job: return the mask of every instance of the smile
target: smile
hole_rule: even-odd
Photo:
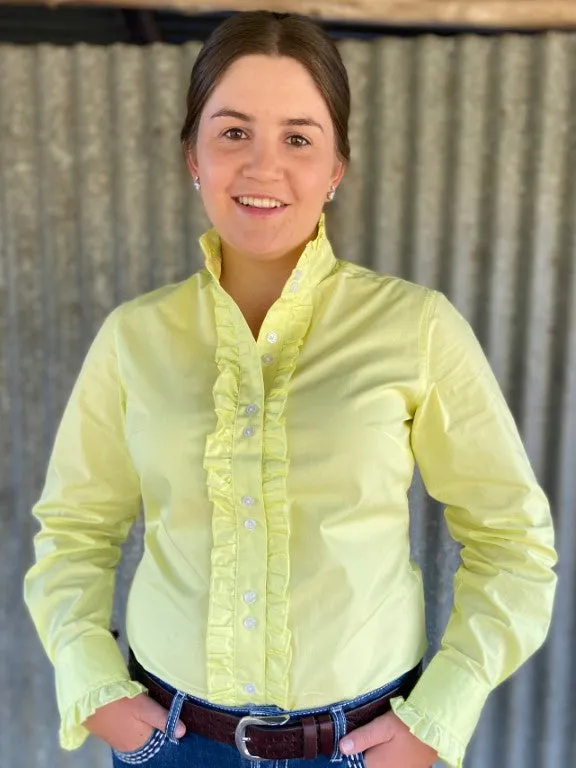
[[[246,196],[242,196],[234,197],[233,199],[242,215],[254,219],[274,218],[281,215],[289,206],[276,198]]]
[[[239,196],[234,200],[243,206],[265,209],[281,208],[286,207],[286,204],[274,198],[269,198],[246,196]]]

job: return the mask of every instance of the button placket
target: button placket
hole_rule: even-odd
[[[237,652],[248,659],[244,671],[245,677],[237,682],[239,695],[244,698],[251,698],[265,687],[264,675],[266,650],[265,574],[255,578],[252,565],[255,559],[265,561],[267,549],[267,529],[263,497],[262,457],[264,434],[264,408],[266,387],[261,355],[267,351],[267,346],[255,345],[252,338],[249,345],[250,355],[242,369],[238,397],[237,419],[234,432],[233,479],[236,488],[237,562],[235,581],[236,596],[234,641]]]
[[[243,627],[249,631],[253,630],[257,627],[258,623],[257,619],[253,616],[249,616],[243,619]],[[243,600],[246,605],[253,605],[257,600],[257,592],[251,590],[244,593],[242,597]]]
[[[264,368],[263,373],[266,391],[269,391],[271,383],[271,377],[275,376],[276,366],[282,353],[282,349],[284,344],[285,335],[287,331],[288,314],[285,304],[286,298],[277,306],[273,306],[269,312],[262,327],[260,332],[257,346],[259,351],[261,364]]]
[[[243,412],[245,418],[249,418],[257,415],[260,409],[257,403],[248,401],[244,407]],[[257,432],[257,428],[253,423],[248,423],[241,429],[241,434],[244,439],[249,439],[254,437]],[[247,510],[255,507],[257,502],[256,498],[248,493],[240,497],[240,503]],[[251,531],[255,530],[257,523],[255,518],[244,518],[243,525],[246,531]],[[255,387],[251,387],[252,391],[251,393],[253,396]],[[254,446],[257,450],[257,442]]]
[[[213,495],[221,520],[221,538],[213,541],[228,558],[221,569],[220,582],[215,584],[213,606],[222,609],[227,628],[234,637],[229,650],[225,649],[225,665],[219,663],[218,653],[222,653],[220,612],[211,633],[213,668],[208,670],[210,691],[216,693],[226,686],[234,688],[235,695],[246,700],[271,695],[280,702],[286,698],[289,662],[287,654],[278,658],[268,678],[267,653],[273,639],[282,649],[291,641],[285,613],[285,601],[280,601],[288,582],[288,522],[282,499],[286,497],[287,460],[278,469],[277,476],[269,477],[264,445],[280,445],[285,438],[277,414],[284,398],[298,358],[299,344],[310,322],[312,303],[308,301],[309,263],[315,254],[308,253],[301,261],[307,270],[293,270],[283,296],[267,317],[259,343],[255,343],[248,325],[229,315],[238,308],[226,297],[217,297],[223,322],[218,326],[220,354],[221,371],[228,376],[233,372],[226,354],[234,354],[234,387],[222,376],[218,393],[227,397],[229,407],[213,439]],[[235,654],[244,661],[242,675],[234,680]],[[268,562],[279,563],[273,579],[265,579]],[[329,266],[328,254],[312,274],[312,283],[316,280],[315,275]],[[218,603],[224,586],[235,599]],[[220,465],[227,471],[226,483],[215,473]],[[254,562],[263,563],[264,573],[254,569]],[[235,568],[230,568],[230,552],[235,555]],[[221,448],[226,438],[226,454]]]
[[[239,492],[241,504],[238,508],[238,564],[236,576],[236,617],[235,643],[238,653],[245,653],[249,660],[245,668],[245,679],[239,681],[239,694],[251,697],[266,688],[264,673],[268,638],[267,590],[266,574],[254,575],[253,562],[259,559],[265,563],[269,546],[267,512],[264,496],[264,445],[266,440],[267,416],[266,407],[267,397],[274,389],[283,357],[291,347],[285,346],[290,332],[289,320],[292,316],[284,303],[270,312],[257,342],[250,338],[250,364],[243,368],[240,388],[238,392],[239,403],[236,431],[235,485]]]

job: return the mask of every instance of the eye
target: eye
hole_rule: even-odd
[[[230,128],[225,131],[222,135],[231,140],[236,141],[243,139],[246,135],[245,131],[239,128]]]
[[[297,147],[301,147],[310,146],[311,142],[307,138],[302,135],[298,134],[293,134],[288,137],[288,143],[292,146]]]

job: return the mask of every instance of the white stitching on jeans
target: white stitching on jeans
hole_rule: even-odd
[[[123,762],[131,764],[141,764],[146,762],[157,754],[164,744],[166,737],[165,733],[158,731],[148,743],[134,753],[124,753],[114,750],[117,757]]]

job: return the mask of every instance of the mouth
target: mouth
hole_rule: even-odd
[[[287,204],[275,198],[269,197],[243,196],[233,197],[234,202],[245,212],[254,215],[269,215],[276,214],[287,208]]]

